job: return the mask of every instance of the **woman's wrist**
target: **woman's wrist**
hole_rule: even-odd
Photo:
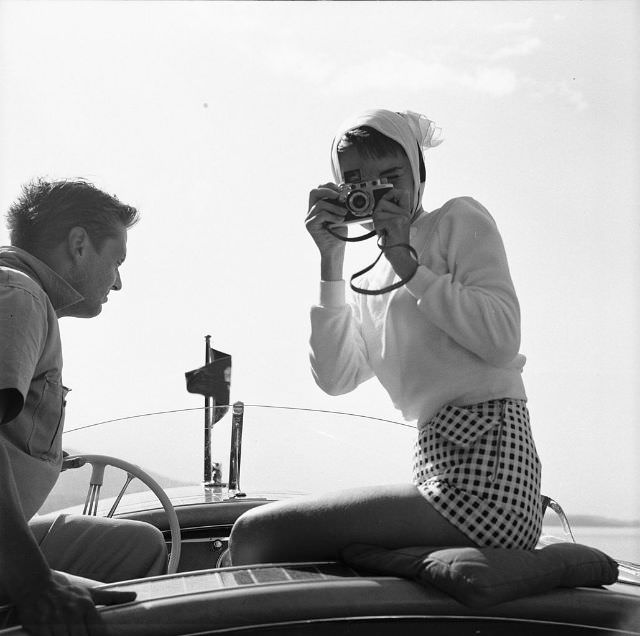
[[[409,278],[414,274],[418,266],[418,263],[410,252],[407,246],[403,245],[398,245],[385,249],[385,257],[387,258],[395,272],[401,279]]]
[[[343,276],[344,249],[341,254],[321,254],[321,280],[326,281],[333,281],[342,280]]]

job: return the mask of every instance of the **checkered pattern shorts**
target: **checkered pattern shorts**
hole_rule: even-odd
[[[423,495],[439,513],[481,547],[494,547],[534,549],[541,532],[543,512],[540,491],[541,467],[530,430],[528,409],[524,400],[504,399],[490,401],[463,407],[447,405],[421,428],[415,447],[413,474],[415,483]]]

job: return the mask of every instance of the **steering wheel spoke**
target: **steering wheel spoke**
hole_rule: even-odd
[[[89,487],[82,514],[92,516],[97,516],[97,509],[99,498],[99,494],[101,486],[102,485],[90,484]]]
[[[135,477],[129,472],[127,472],[127,477],[124,484],[116,498],[111,508],[106,516],[109,518],[113,517],[118,505],[128,486]]]
[[[168,518],[171,537],[171,547],[167,570],[169,574],[176,573],[179,561],[181,549],[181,534],[179,522],[173,505],[160,485],[149,475],[138,466],[112,456],[87,454],[64,458],[70,469],[82,466],[87,463],[92,465],[92,470],[89,487],[82,514],[91,515],[97,515],[100,491],[103,484],[105,468],[109,465],[122,470],[128,475],[125,482],[106,516],[112,517],[126,490],[133,479],[137,478],[154,493],[159,500]]]

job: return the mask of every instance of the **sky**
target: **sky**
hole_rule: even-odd
[[[455,196],[473,196],[490,210],[502,234],[522,311],[522,353],[528,357],[524,373],[535,440],[543,465],[543,490],[570,512],[598,514],[627,520],[640,518],[639,349],[639,91],[640,5],[634,1],[529,2],[23,2],[0,0],[0,209],[3,213],[31,178],[85,178],[140,210],[143,220],[130,231],[122,291],[113,294],[96,320],[63,319],[64,381],[70,388],[66,429],[136,414],[201,407],[202,399],[185,391],[184,372],[203,364],[204,335],[211,334],[213,346],[233,355],[232,399],[258,405],[280,405],[351,412],[402,422],[376,379],[343,397],[328,397],[314,384],[308,365],[309,308],[317,299],[320,260],[304,225],[309,189],[331,179],[329,152],[333,133],[348,115],[373,107],[422,112],[442,127],[446,141],[428,153],[424,208],[432,211]],[[121,456],[180,477],[193,469],[184,449],[199,437],[199,414],[172,419],[170,455],[160,449],[157,429],[143,419],[104,426],[95,443]],[[357,473],[370,450],[382,459],[394,453],[387,429],[398,430],[402,452],[411,445],[412,430],[393,425],[351,428],[340,419],[324,437],[347,436],[345,459],[329,458],[334,466],[344,461]],[[372,262],[377,248],[368,242],[348,248],[346,274]],[[294,452],[309,444],[308,430],[291,416],[283,434],[294,440]],[[264,425],[260,450],[267,459],[279,450]],[[332,453],[321,445],[318,459],[323,462]],[[385,464],[384,477],[393,480],[395,471]],[[0,244],[8,243],[8,233],[1,227]],[[67,433],[70,446],[80,440]]]

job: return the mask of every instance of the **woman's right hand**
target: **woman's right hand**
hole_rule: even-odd
[[[334,226],[346,215],[346,209],[338,204],[339,188],[334,182],[321,185],[315,189],[311,190],[309,198],[309,208],[305,223],[307,229],[323,257],[340,256],[344,253],[345,243],[331,234],[327,229],[327,225],[331,225],[334,232],[343,236],[347,236],[347,228],[343,226]]]

